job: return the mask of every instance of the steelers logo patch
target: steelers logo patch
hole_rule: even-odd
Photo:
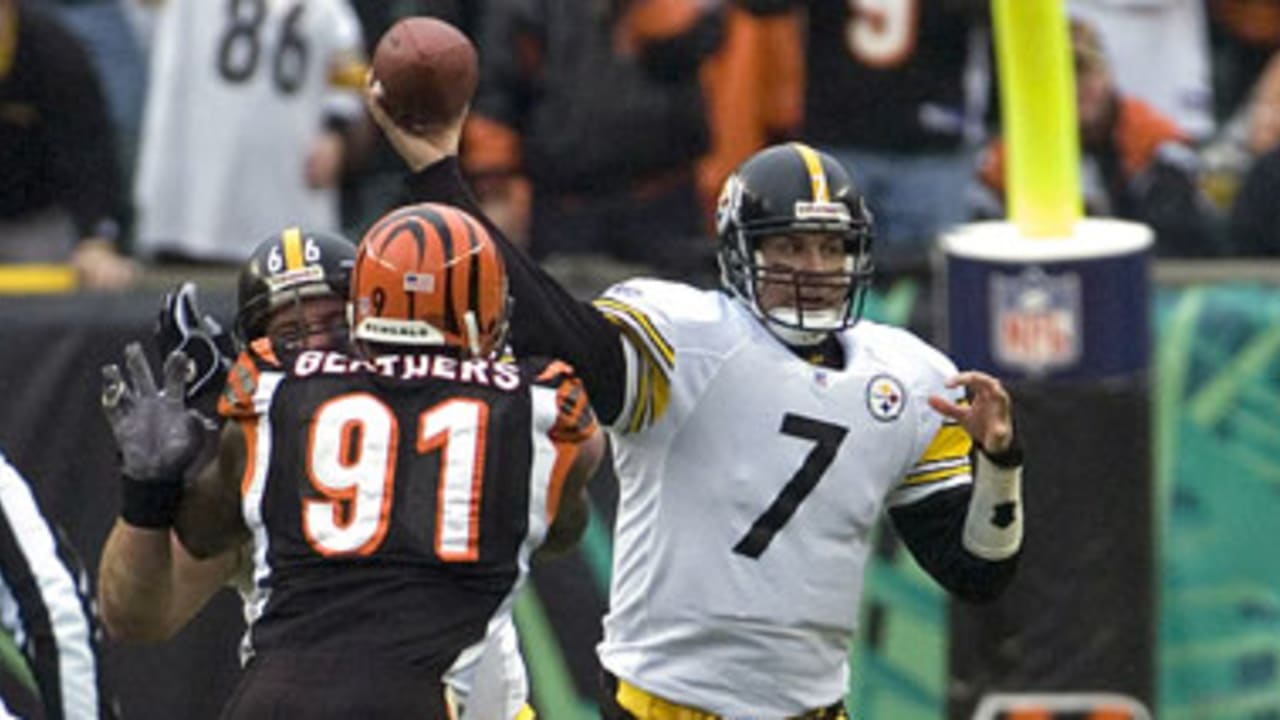
[[[867,385],[866,399],[869,412],[876,419],[882,422],[887,422],[895,420],[900,416],[905,406],[906,395],[901,383],[895,378],[885,373],[872,378]]]

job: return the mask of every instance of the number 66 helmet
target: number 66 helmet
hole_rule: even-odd
[[[722,286],[771,327],[784,341],[804,344],[818,340],[825,334],[856,324],[872,273],[871,255],[872,217],[845,169],[832,156],[796,142],[767,147],[746,160],[724,183],[717,205],[716,226]],[[766,267],[760,251],[760,240],[772,235],[830,234],[842,237],[846,258],[841,269],[832,272],[794,271]],[[765,310],[759,303],[761,283],[779,281],[780,276],[793,285],[799,298],[803,286],[832,288],[837,286],[846,289],[838,305],[821,311],[803,310],[798,306]]]
[[[242,345],[266,335],[268,321],[274,312],[290,303],[299,303],[307,298],[332,295],[345,300],[349,293],[351,273],[355,262],[356,250],[355,244],[341,235],[292,227],[267,238],[260,243],[243,266],[238,279],[238,297],[235,332]]]
[[[444,204],[424,203],[394,210],[375,223],[360,243],[352,284],[352,333],[355,340],[377,345],[454,348],[464,357],[492,358],[504,349],[509,314],[508,281],[502,257],[485,227],[465,211]]]

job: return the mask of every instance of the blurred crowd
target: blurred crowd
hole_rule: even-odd
[[[930,250],[940,233],[958,222],[1004,216],[1004,157],[989,0],[886,0],[875,3],[779,0],[0,0],[0,263],[71,263],[85,288],[130,287],[145,267],[172,263],[232,266],[244,260],[257,241],[291,223],[359,236],[368,223],[399,202],[404,166],[367,117],[361,98],[367,64],[381,34],[401,16],[431,15],[448,19],[469,35],[480,51],[480,84],[463,140],[462,163],[490,216],[540,260],[601,258],[687,279],[714,272],[709,216],[727,171],[766,143],[796,137],[831,153],[847,165],[876,216],[876,261],[888,274],[927,272]],[[1280,252],[1280,0],[1064,0],[1070,14],[1086,214],[1144,221],[1155,230],[1158,257],[1255,257]]]

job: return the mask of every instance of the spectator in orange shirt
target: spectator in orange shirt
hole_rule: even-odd
[[[1108,60],[1095,29],[1080,20],[1071,21],[1071,35],[1076,72],[1077,111],[1080,131],[1082,188],[1086,215],[1129,219],[1149,224],[1156,234],[1156,253],[1165,256],[1200,256],[1221,254],[1210,232],[1208,205],[1199,188],[1199,160],[1187,136],[1174,122],[1145,103],[1118,91],[1112,81]],[[985,217],[1003,216],[1005,147],[998,139],[986,150],[978,173],[984,190],[977,213]]]

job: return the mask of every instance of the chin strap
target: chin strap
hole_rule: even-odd
[[[765,311],[756,304],[755,312],[773,334],[778,337],[786,344],[791,346],[804,345],[813,345],[821,342],[827,336],[844,328],[840,320],[841,315],[838,310],[831,309],[806,313],[803,318],[811,327],[802,327],[801,314],[790,308],[777,308],[771,311]]]
[[[481,352],[478,328],[474,310],[468,310],[463,317],[463,322],[467,344],[471,357],[476,358],[481,357]]]
[[[803,330],[773,322],[766,317],[763,321],[768,330],[787,346],[791,347],[816,345],[822,342],[831,331],[821,331]]]
[[[1012,466],[998,464],[980,450],[977,455],[973,489],[963,533],[963,545],[967,550],[981,558],[992,561],[1004,560],[1014,555],[1020,547],[1023,534],[1021,491],[1022,468],[1020,464]]]

